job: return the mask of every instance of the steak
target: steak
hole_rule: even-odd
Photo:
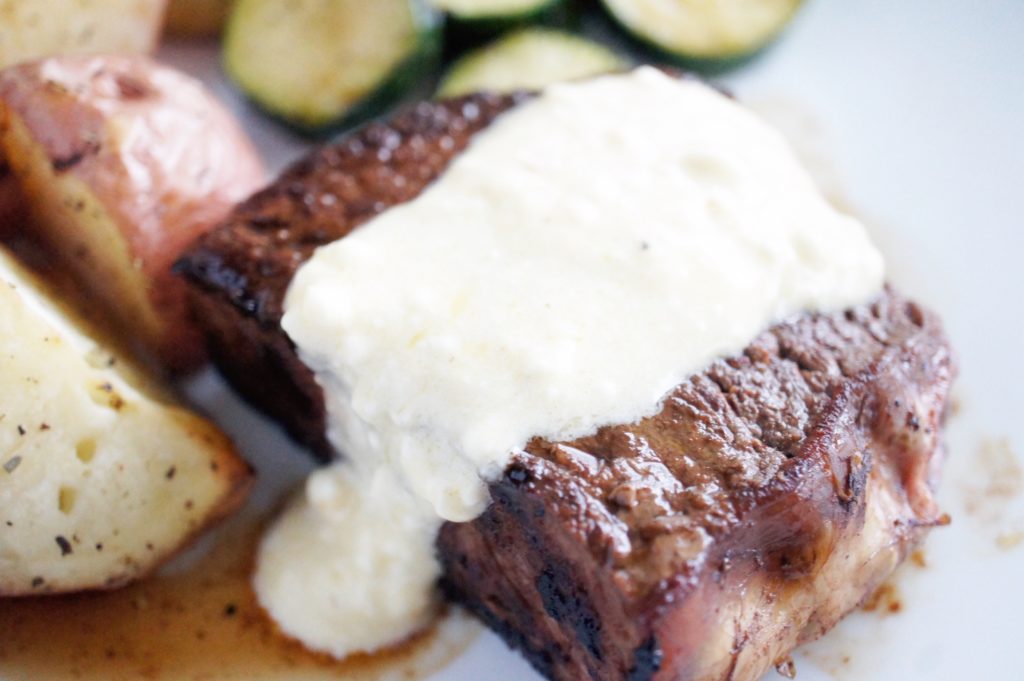
[[[219,227],[203,235],[175,267],[190,283],[193,311],[205,331],[211,356],[218,369],[245,399],[283,425],[295,439],[325,460],[333,454],[325,435],[324,399],[309,369],[298,358],[294,346],[280,328],[285,293],[294,273],[317,247],[336,240],[384,210],[417,197],[469,143],[471,136],[524,98],[525,94],[504,96],[480,94],[441,102],[424,102],[388,123],[374,123],[337,143],[327,145],[290,167],[274,182],[238,206]]]
[[[796,645],[818,637],[875,590],[931,528],[948,521],[935,504],[933,491],[942,459],[941,433],[954,366],[950,350],[936,317],[888,289],[874,303],[835,314],[806,314],[770,328],[737,356],[716,362],[672,391],[659,414],[634,424],[605,427],[593,436],[565,443],[531,441],[491,487],[492,505],[475,522],[444,525],[438,543],[447,594],[467,605],[552,680],[736,681],[758,679]]]
[[[574,442],[531,441],[491,487],[493,504],[473,522],[445,525],[437,542],[448,596],[467,605],[552,680],[756,680],[796,645],[822,634],[875,589],[932,527],[946,522],[932,496],[942,458],[941,431],[955,363],[937,317],[888,288],[872,302],[843,312],[799,315],[765,331],[740,354],[714,363],[672,391],[659,414],[633,424],[612,426]],[[424,103],[388,123],[373,124],[291,166],[277,181],[239,206],[221,226],[203,236],[176,268],[190,281],[192,304],[207,333],[214,361],[239,392],[321,456],[329,457],[322,392],[280,326],[283,299],[292,276],[317,246],[336,240],[385,209],[416,197],[484,126],[527,96],[474,95],[444,102]]]

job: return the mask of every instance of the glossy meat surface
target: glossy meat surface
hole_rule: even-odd
[[[438,542],[448,594],[471,608],[552,679],[746,680],[758,678],[797,643],[818,637],[872,591],[942,517],[932,495],[942,457],[940,434],[954,362],[937,318],[889,289],[870,304],[838,314],[803,315],[767,330],[740,355],[713,364],[671,393],[660,414],[636,424],[605,428],[594,436],[565,444],[533,441],[491,488],[494,504],[472,523],[446,525]],[[478,95],[422,105],[390,122],[375,125],[318,151],[234,211],[226,224],[202,238],[178,268],[192,283],[193,298],[221,369],[243,395],[284,424],[295,437],[327,457],[322,394],[279,326],[283,296],[295,271],[317,246],[338,239],[379,212],[416,197],[479,130],[521,98]]]
[[[334,241],[386,209],[415,198],[468,143],[472,136],[523,97],[475,95],[441,102],[424,102],[389,122],[372,124],[344,139],[325,146],[287,169],[275,182],[237,207],[219,228],[203,236],[179,262],[176,269],[192,283],[192,304],[205,328],[212,356],[224,376],[252,403],[283,424],[294,438],[326,459],[332,451],[325,437],[323,398],[309,371],[298,358],[293,345],[280,329],[283,299],[292,275],[318,246]]]
[[[467,604],[527,655],[537,668],[553,679],[756,680],[800,642],[816,638],[873,591],[922,538],[927,528],[945,522],[932,497],[942,453],[940,437],[954,361],[936,317],[889,290],[872,303],[843,313],[804,315],[771,328],[738,356],[718,361],[674,390],[657,415],[634,424],[606,427],[592,437],[564,443],[532,441],[492,487],[493,506],[474,523],[445,525],[439,543],[449,595]]]

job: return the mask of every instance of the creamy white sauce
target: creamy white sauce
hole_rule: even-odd
[[[432,544],[443,520],[468,521],[489,503],[485,481],[499,475],[511,455],[535,435],[556,440],[590,434],[602,425],[634,421],[655,412],[668,390],[718,356],[739,351],[773,321],[807,309],[837,309],[864,301],[881,289],[884,263],[859,223],[828,205],[779,134],[726,97],[696,82],[676,80],[648,67],[631,73],[558,86],[504,116],[474,140],[441,178],[414,201],[391,209],[349,236],[319,250],[299,271],[288,293],[283,326],[325,390],[331,440],[348,458],[315,474],[262,544],[255,584],[261,602],[284,630],[314,648],[340,656],[389,644],[425,625],[432,611],[439,568]]]

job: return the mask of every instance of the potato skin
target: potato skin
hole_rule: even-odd
[[[11,237],[19,231],[26,217],[26,209],[23,197],[16,181],[12,174],[8,165],[2,154],[0,154],[0,239],[5,239]]]
[[[188,244],[224,217],[230,208],[262,185],[266,174],[255,149],[227,111],[196,80],[141,56],[55,57],[13,67],[0,73],[0,153],[4,153],[32,212],[34,230],[89,291],[104,301],[112,314],[156,358],[175,373],[199,367],[205,357],[201,336],[190,318],[182,282],[171,273],[171,266]]]
[[[165,28],[168,33],[186,37],[209,37],[216,36],[221,32],[231,8],[233,0],[170,0],[167,10]]]

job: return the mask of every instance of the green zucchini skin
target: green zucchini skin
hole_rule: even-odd
[[[271,119],[300,137],[313,141],[329,138],[387,113],[414,94],[423,92],[425,85],[435,82],[441,70],[444,26],[443,15],[418,0],[409,0],[415,13],[418,28],[416,44],[400,62],[372,89],[337,116],[322,123],[313,124],[281,111],[270,105],[234,75],[222,53],[222,68],[250,104]]]
[[[672,49],[645,35],[640,31],[628,25],[617,16],[605,0],[600,1],[602,20],[628,41],[632,47],[650,60],[656,62],[661,61],[680,67],[687,71],[709,76],[721,74],[735,69],[755,60],[773,47],[802,6],[803,0],[798,1],[793,9],[775,32],[764,41],[740,50],[713,56],[705,55],[698,55]]]
[[[562,80],[588,77],[626,69],[630,65],[628,61],[605,45],[568,32],[542,27],[531,27],[509,33],[487,45],[467,53],[453,64],[443,78],[436,96],[442,98],[459,96],[478,91],[510,92],[537,89]],[[540,69],[534,60],[539,54],[544,57]]]
[[[755,60],[771,49],[775,42],[774,38],[754,50],[730,56],[720,57],[696,57],[682,54],[668,50],[657,44],[632,33],[622,27],[627,39],[636,50],[640,52],[646,57],[643,61],[648,61],[654,63],[668,63],[684,70],[705,76],[713,76],[723,74],[739,68]]]
[[[445,19],[447,38],[456,48],[474,46],[503,32],[533,24],[556,25],[563,23],[568,3],[564,0],[545,0],[534,7],[524,11],[512,14],[471,15],[445,14]]]
[[[420,36],[420,45],[399,65],[381,85],[334,122],[318,127],[291,127],[304,137],[330,137],[371,120],[383,116],[416,93],[427,83],[435,81],[440,71],[443,36],[441,22]]]

